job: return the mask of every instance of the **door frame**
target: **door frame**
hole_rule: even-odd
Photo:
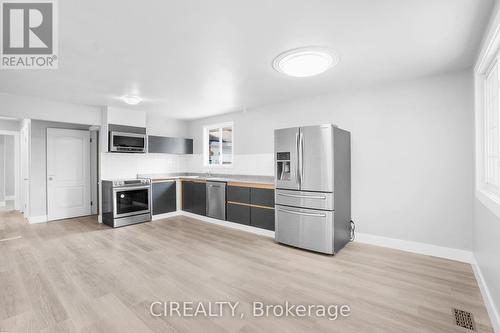
[[[20,166],[21,168],[20,159],[20,131],[16,131],[0,130],[0,135],[9,136],[14,136],[14,178],[15,176],[14,183],[14,209],[19,211],[20,205]],[[5,178],[5,173],[1,176]],[[5,159],[5,150],[4,152],[4,161]]]
[[[19,209],[23,214],[24,218],[30,219],[31,174],[31,119],[23,119],[21,122],[19,141]],[[27,173],[23,173],[24,170]]]
[[[90,146],[90,171],[91,193],[91,211],[92,215],[98,215],[100,207],[99,181],[100,167],[100,141],[100,132],[98,127],[92,127],[89,129],[91,141]]]
[[[53,127],[46,127],[46,161],[47,165],[46,172],[46,193],[47,217],[47,221],[78,217],[80,216],[75,216],[57,217],[51,216],[49,209],[50,205],[49,204],[50,197],[49,192],[49,167],[48,169],[49,161],[49,131],[66,131],[88,133],[90,139],[91,137],[89,130],[81,129],[73,129]],[[87,165],[88,181],[85,181],[88,191],[88,214],[80,215],[83,216],[92,215],[92,208],[91,204],[92,198],[92,181],[91,166],[92,162],[91,153],[91,145],[90,140],[87,142],[87,154],[86,161]]]

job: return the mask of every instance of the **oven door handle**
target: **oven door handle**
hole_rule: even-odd
[[[149,190],[150,188],[150,186],[136,186],[130,187],[125,186],[121,187],[117,187],[113,188],[113,191],[116,192],[121,192],[131,190],[136,190],[145,189]]]

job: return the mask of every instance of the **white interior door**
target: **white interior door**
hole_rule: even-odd
[[[91,214],[90,169],[90,131],[47,128],[47,198],[48,220],[54,220],[89,215]]]

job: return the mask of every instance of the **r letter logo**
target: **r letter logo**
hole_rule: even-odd
[[[43,0],[24,2],[9,0],[0,0],[1,10],[1,56],[0,69],[56,69],[58,65],[57,16],[56,5],[55,0]]]

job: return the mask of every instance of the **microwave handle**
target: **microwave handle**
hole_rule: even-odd
[[[133,133],[121,132],[112,131],[110,132],[112,137],[117,136],[125,136],[141,138],[145,138],[146,136],[146,134]]]

